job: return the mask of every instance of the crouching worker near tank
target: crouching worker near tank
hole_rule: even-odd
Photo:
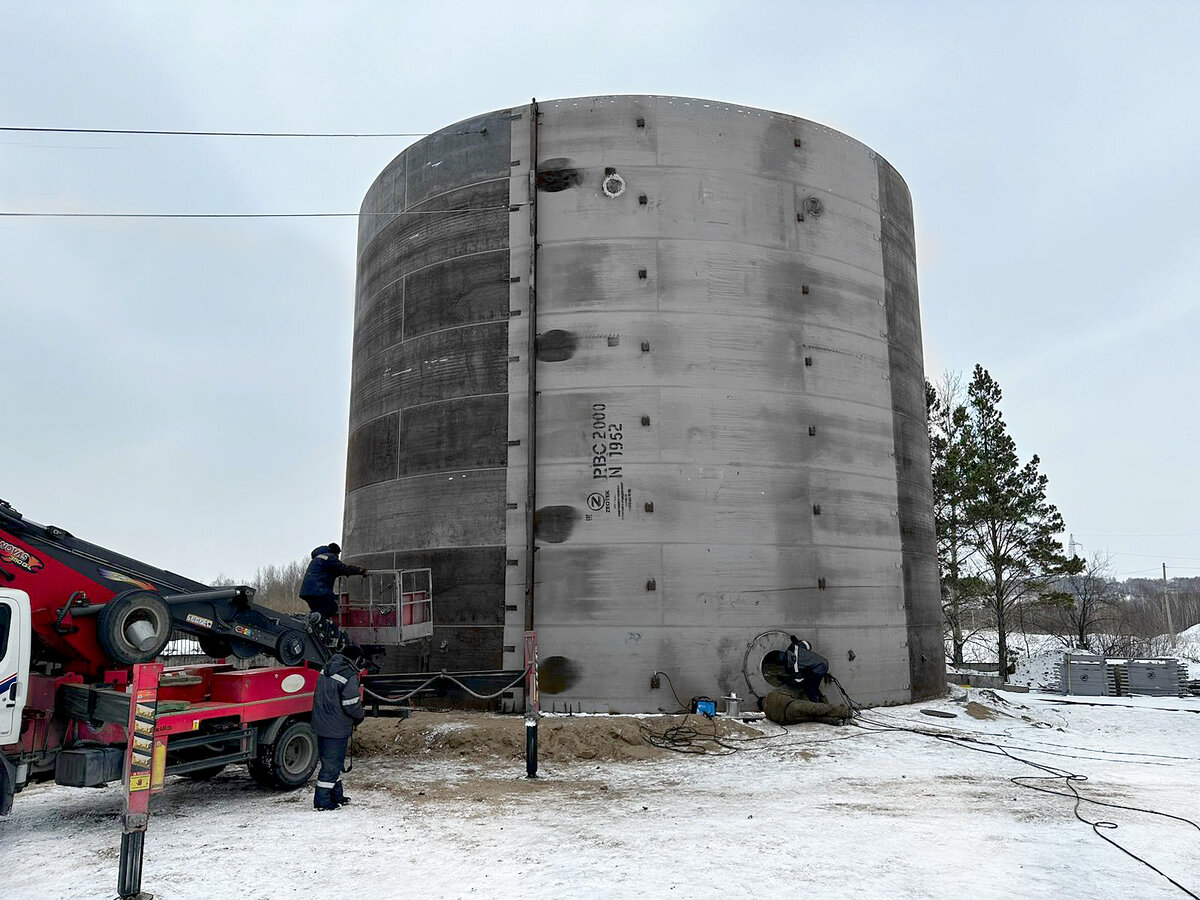
[[[312,727],[316,736],[320,762],[314,799],[314,808],[321,810],[335,809],[348,802],[340,779],[353,729],[364,719],[365,715],[360,695],[360,685],[357,664],[338,652],[327,662],[317,679],[312,714]]]
[[[300,596],[313,611],[330,620],[336,615],[338,608],[336,596],[333,591],[334,582],[337,577],[342,576],[367,574],[367,569],[346,564],[338,558],[342,549],[336,542],[318,547],[313,550],[301,585]]]
[[[808,700],[821,703],[827,702],[820,689],[823,681],[828,672],[828,660],[813,651],[809,642],[790,634],[791,643],[785,654],[785,676],[790,682],[799,686]]]

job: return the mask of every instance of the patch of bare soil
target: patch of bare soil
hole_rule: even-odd
[[[408,719],[368,719],[356,730],[353,747],[354,756],[448,757],[467,756],[506,759],[523,758],[525,749],[525,726],[523,716],[460,711],[417,711]],[[672,750],[647,741],[647,735],[664,735],[674,726],[694,730],[693,739],[698,746],[720,750],[708,737],[740,738],[757,736],[761,733],[735,720],[719,718],[711,720],[695,716],[662,716],[642,718],[615,716],[542,717],[538,731],[538,759],[557,762],[594,760],[627,761],[654,759],[674,755]]]
[[[1000,714],[986,706],[975,701],[969,701],[966,706],[966,713],[973,718],[980,720],[994,720],[999,718]]]

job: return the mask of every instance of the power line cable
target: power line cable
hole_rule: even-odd
[[[227,131],[153,130],[16,126],[0,126],[1,132],[92,134],[134,135],[151,136],[210,136],[235,137],[302,138],[374,138],[397,137],[426,137],[430,132],[355,132],[343,133],[321,132],[249,132]],[[486,133],[486,129],[459,132],[457,134]]]
[[[1138,534],[1082,534],[1076,533],[1078,537],[1086,537],[1090,538],[1105,537],[1200,537],[1200,533],[1170,533],[1152,534],[1148,533]]]
[[[385,217],[423,215],[450,215],[458,213],[468,213],[510,210],[521,203],[514,205],[451,209],[392,211],[373,213],[343,212],[250,213],[101,213],[0,211],[0,217],[23,218],[103,218],[136,219],[258,219],[283,218],[342,218],[366,216],[373,217]]]
[[[1157,554],[1143,554],[1120,551],[1111,551],[1113,555],[1120,556],[1127,556],[1169,560],[1176,559],[1194,561],[1200,561],[1200,557],[1180,556],[1173,556]]]

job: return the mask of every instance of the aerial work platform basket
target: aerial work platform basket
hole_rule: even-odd
[[[372,570],[361,580],[361,593],[356,596],[348,590],[347,580],[343,578],[337,623],[355,643],[361,646],[399,645],[433,635],[433,598],[431,570],[426,568],[401,570]]]

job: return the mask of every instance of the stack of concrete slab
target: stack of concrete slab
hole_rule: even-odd
[[[1149,659],[1147,660],[1129,660],[1123,667],[1125,671],[1124,686],[1128,695],[1159,696],[1186,696],[1188,692],[1186,668],[1175,659]]]
[[[1099,655],[1075,653],[1065,653],[1060,666],[1060,686],[1064,694],[1088,696],[1114,696],[1119,693],[1114,669],[1108,663],[1105,657]]]

